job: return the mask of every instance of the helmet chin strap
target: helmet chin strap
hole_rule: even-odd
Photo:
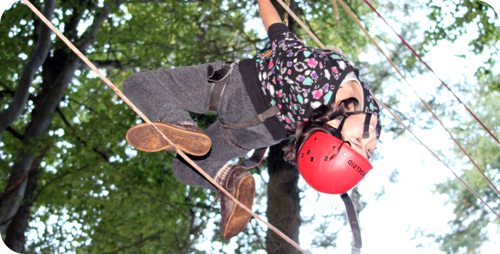
[[[342,135],[340,134],[343,128],[345,121],[349,116],[357,114],[361,114],[365,112],[358,111],[356,112],[350,112],[344,113],[341,115],[335,118],[335,119],[339,119],[342,118],[337,130],[336,138],[337,136],[338,138]],[[364,122],[362,138],[365,139],[369,138],[370,136],[369,129],[372,113],[366,113],[365,119]]]
[[[363,248],[362,247],[362,240],[361,236],[360,227],[356,210],[353,203],[351,199],[347,193],[341,194],[341,198],[345,205],[347,218],[350,226],[353,239],[353,246],[359,249]]]
[[[369,138],[370,136],[369,130],[370,122],[372,114],[373,113],[367,113],[365,117],[363,133],[362,138],[365,139]]]

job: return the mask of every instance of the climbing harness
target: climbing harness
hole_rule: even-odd
[[[233,69],[237,66],[237,62],[223,62],[221,69],[215,70],[212,64],[208,64],[207,71],[208,80],[212,85],[212,89],[210,94],[209,107],[209,111],[212,113],[217,113],[217,108],[227,82],[227,78],[231,75]],[[222,124],[224,137],[233,145],[241,149],[244,149],[231,140],[229,133],[229,129],[239,129],[247,127],[255,126],[262,123],[267,119],[279,114],[279,110],[277,106],[272,106],[261,114],[237,124],[229,124],[220,116],[219,120]],[[243,168],[248,169],[258,166],[262,162],[268,147],[256,149],[250,158],[243,160],[239,163]]]
[[[209,64],[207,68],[207,72],[208,80],[212,85],[210,96],[209,105],[209,112],[213,113],[217,113],[217,108],[221,97],[227,82],[227,77],[231,74],[233,69],[237,64],[236,62],[224,62],[221,69],[215,71],[213,65]]]
[[[212,88],[210,96],[209,105],[209,111],[212,113],[217,113],[217,108],[219,103],[225,87],[227,83],[227,79],[232,72],[232,69],[238,64],[235,62],[224,62],[221,69],[215,71],[212,64],[208,65],[207,69],[208,81],[212,84]],[[219,119],[223,125],[224,129],[239,129],[243,128],[257,125],[264,122],[265,120],[274,116],[280,112],[277,106],[273,106],[268,109],[262,113],[254,117],[237,124],[230,124],[225,121],[221,118]]]

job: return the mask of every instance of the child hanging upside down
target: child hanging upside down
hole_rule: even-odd
[[[297,163],[302,146],[314,133],[321,132],[341,140],[359,154],[366,161],[376,147],[381,128],[379,120],[379,107],[372,97],[367,85],[359,79],[357,70],[339,52],[308,47],[282,23],[276,10],[269,0],[259,0],[259,11],[272,45],[272,54],[266,57],[257,56],[234,63],[221,62],[153,71],[145,70],[134,74],[123,82],[123,92],[179,149],[193,156],[193,161],[237,199],[251,209],[255,193],[255,185],[253,177],[239,165],[226,164],[232,159],[245,156],[250,150],[271,146],[292,137],[291,145],[285,149],[285,160]],[[221,228],[223,239],[228,239],[240,233],[246,226],[251,216],[223,194],[221,200]],[[136,149],[151,152],[174,149],[145,123],[132,127],[127,133],[127,141]],[[217,191],[215,187],[178,155],[172,162],[173,173],[177,180],[191,186],[198,186]],[[188,111],[203,114],[216,111],[220,119],[203,132],[190,117]],[[322,153],[309,146],[308,153]],[[336,152],[332,157],[325,156],[325,161],[335,159]]]

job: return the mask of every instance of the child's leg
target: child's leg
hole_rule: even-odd
[[[124,81],[123,92],[151,121],[160,123],[155,123],[156,127],[172,142],[180,149],[186,153],[199,156],[206,154],[210,150],[211,141],[194,122],[187,111],[199,113],[207,113],[211,86],[208,82],[206,74],[208,64],[201,65],[151,71],[142,71],[131,76]],[[135,148],[146,152],[173,151],[173,147],[153,128],[147,124],[143,123],[130,128],[126,135],[127,142]],[[221,62],[212,65],[220,66]]]
[[[208,113],[208,105],[211,87],[207,80],[207,63],[202,65],[190,66],[171,69],[163,69],[151,71],[146,70],[133,74],[123,82],[123,92],[151,121],[156,122],[160,121],[168,123],[193,122],[187,111],[195,112],[201,114]],[[221,62],[213,63],[215,67],[221,66]]]
[[[211,150],[204,156],[199,157],[195,156],[190,157],[195,163],[209,175],[214,178],[218,171],[229,161],[236,158],[244,156],[250,151],[248,150],[238,148],[228,142],[222,132],[222,127],[220,121],[217,121],[204,131],[210,137],[212,144]],[[198,186],[210,189],[216,191],[217,189],[194,169],[194,168],[178,155],[172,162],[172,167],[174,175],[179,182],[192,186]]]
[[[199,113],[208,113],[208,104],[212,85],[208,83],[206,75],[207,64],[200,65],[163,70],[144,71],[134,74],[125,80],[123,84],[123,93],[152,121],[162,121],[167,123],[194,122],[190,117],[188,111]],[[223,134],[221,125],[219,120],[205,131],[212,141],[212,147],[208,154],[198,157],[194,157],[195,162],[212,177],[230,160],[246,155],[251,149],[265,147],[276,143],[267,129],[263,124],[236,130],[229,130],[229,138],[239,146],[244,148],[239,148],[230,143]],[[221,97],[217,113],[229,123],[238,123],[253,117],[257,115],[244,86],[242,78],[237,67],[228,78],[226,87]],[[202,177],[190,166],[182,160],[176,158],[172,163],[174,174],[179,181],[189,185],[215,189],[207,180]],[[213,64],[216,70],[221,67],[221,61]]]
[[[263,123],[258,125],[236,130],[228,130],[229,137],[231,142],[235,142],[238,147],[229,142],[223,133],[220,121],[217,121],[204,132],[210,137],[213,146],[207,155],[200,157],[193,157],[194,162],[212,177],[229,161],[244,156],[252,149],[270,146],[276,143]],[[229,78],[219,104],[218,111],[219,117],[223,118],[226,122],[234,124],[255,117],[257,114],[245,88],[240,74],[238,68],[235,68]],[[181,158],[178,156],[173,160],[172,165],[175,177],[181,182],[193,186],[200,186],[214,190],[216,190],[214,186],[200,175]]]
[[[211,87],[207,81],[205,64],[200,66],[184,67],[173,70],[162,70],[150,72],[141,72],[132,76],[124,82],[123,91],[151,120],[156,121],[161,120],[168,123],[176,123],[188,121],[193,122],[187,111],[199,113],[207,113]],[[240,167],[222,167],[230,160],[246,155],[250,149],[266,147],[276,143],[267,129],[263,124],[242,129],[227,131],[228,137],[225,137],[220,120],[215,122],[205,132],[211,140],[211,150],[203,156],[192,157],[193,161],[210,176],[214,179],[217,174],[217,181],[236,198],[251,209],[255,193],[255,183],[253,177]],[[220,117],[231,124],[242,122],[257,115],[244,86],[242,78],[236,67],[228,78],[227,84],[221,97],[217,111]],[[237,206],[224,195],[221,199],[221,231],[224,239],[228,239],[242,231],[250,219],[250,215],[245,211]],[[199,186],[215,190],[217,189],[178,155],[172,162],[172,167],[174,175],[178,181],[193,186]],[[217,70],[220,64],[215,66]]]

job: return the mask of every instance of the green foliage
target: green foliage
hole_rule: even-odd
[[[138,116],[124,104],[122,100],[85,66],[73,78],[57,111],[47,135],[37,138],[41,148],[51,139],[55,142],[44,158],[41,167],[30,226],[32,230],[27,251],[37,253],[102,253],[118,251],[125,253],[198,253],[194,245],[207,239],[202,232],[215,215],[218,207],[213,193],[199,188],[190,188],[177,182],[171,173],[170,162],[174,155],[170,153],[149,153],[138,152],[128,146],[124,138],[128,128],[140,122]],[[242,32],[251,2],[221,1],[166,1],[159,3],[143,3],[139,1],[128,1],[112,10],[87,55],[119,88],[122,81],[133,72],[142,69],[153,69],[196,64],[224,59],[235,60],[254,53],[259,41],[254,32]],[[16,89],[16,81],[23,68],[36,36],[34,32],[34,14],[23,4],[18,3],[3,15],[0,35],[9,39],[1,40],[2,50],[0,57],[1,106],[7,105]],[[33,85],[27,111],[11,126],[13,130],[5,134],[2,141],[0,178],[2,189],[6,186],[11,167],[21,143],[19,139],[31,118],[30,113],[37,98],[43,96],[40,92],[40,83],[45,79],[39,72]],[[75,40],[93,18],[98,1],[59,1],[53,22],[71,40]],[[194,116],[201,127],[205,128],[216,119],[212,116]],[[68,48],[55,38],[51,55],[55,48]]]
[[[476,54],[481,54],[487,49],[491,49],[492,53],[489,59],[485,63],[486,66],[477,67],[476,76],[480,79],[485,79],[493,75],[492,68],[495,64],[499,56],[498,53],[499,47],[498,42],[500,39],[500,29],[499,16],[495,12],[491,6],[484,2],[476,0],[461,0],[457,1],[444,1],[445,5],[435,5],[433,0],[426,5],[433,11],[429,13],[429,18],[434,24],[432,29],[425,32],[426,36],[425,43],[429,43],[435,45],[442,40],[447,40],[453,42],[459,37],[467,33],[469,27],[473,25],[477,27],[478,32],[478,36],[469,42],[470,50]],[[491,84],[492,88],[498,90],[498,81]]]
[[[441,245],[440,249],[448,253],[479,253],[483,242],[490,240],[487,229],[488,225],[493,224],[499,225],[496,216],[456,179],[437,185],[435,192],[449,196],[449,202],[455,206],[454,213],[456,217],[449,221],[451,232],[437,237],[436,241]],[[475,160],[495,186],[500,185],[500,146],[484,131],[478,131],[478,122],[466,119],[462,116],[457,116],[458,126],[454,131],[460,142]],[[464,88],[473,93],[475,104],[471,109],[475,112],[479,112],[478,116],[486,126],[495,127],[500,125],[500,119],[498,118],[500,93],[496,91],[489,91],[487,88],[491,79],[474,86],[469,85]],[[500,208],[500,198],[498,194],[474,167],[469,166],[463,169],[462,178],[497,212]],[[455,151],[456,159],[461,160],[465,156],[457,147]],[[498,128],[492,128],[493,133],[498,137],[499,135]]]

